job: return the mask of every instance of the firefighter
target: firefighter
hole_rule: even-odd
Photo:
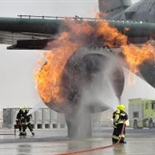
[[[23,134],[24,132],[26,136],[26,129],[28,128],[33,136],[34,136],[33,128],[31,123],[32,115],[30,114],[28,115],[29,110],[27,108],[24,113],[24,121],[23,130]]]
[[[17,112],[16,120],[16,124],[19,129],[19,136],[23,135],[23,128],[22,124],[24,117],[24,113],[23,109],[20,108],[18,114]]]
[[[125,122],[127,121],[128,117],[127,113],[123,110],[125,110],[125,106],[122,104],[121,104],[117,106],[117,110],[113,112],[113,128],[114,128],[113,132],[112,141],[114,144],[118,142],[119,140],[119,143],[124,143],[122,144],[126,143],[125,140],[125,129],[126,125]]]

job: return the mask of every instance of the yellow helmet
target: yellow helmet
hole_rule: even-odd
[[[123,104],[119,104],[117,107],[117,109],[121,110],[125,110],[125,106]]]

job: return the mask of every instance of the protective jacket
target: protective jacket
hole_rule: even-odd
[[[126,112],[125,111],[118,108],[117,109],[113,114],[113,125],[114,129],[113,133],[112,140],[113,143],[117,143],[119,140],[119,143],[127,143],[124,141],[125,137],[125,129],[126,125],[124,124],[125,122],[128,118],[128,116]],[[124,131],[123,129],[124,126]]]
[[[22,122],[23,124],[24,117],[24,113],[23,109],[20,109],[18,113],[17,112],[16,120],[16,124],[19,129],[19,135],[22,135],[23,127]]]
[[[33,128],[31,123],[32,115],[30,114],[28,115],[29,110],[25,110],[24,117],[24,126],[23,130],[25,134],[26,132],[27,127],[28,127],[32,134],[33,135],[34,135]]]
[[[17,120],[21,120],[23,117],[24,113],[22,109],[21,108],[17,114],[16,119]]]
[[[124,121],[128,120],[128,116],[126,112],[122,110],[117,109],[113,114],[114,125],[123,124],[124,122]]]

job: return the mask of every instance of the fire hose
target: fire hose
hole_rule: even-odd
[[[67,152],[58,154],[55,155],[71,155],[84,153],[96,151],[109,148],[112,147],[114,147],[118,145],[122,137],[125,127],[126,124],[125,123],[124,121],[121,133],[121,137],[120,135],[118,142],[117,140],[117,143],[116,143],[109,145],[98,147],[89,149],[81,150]]]

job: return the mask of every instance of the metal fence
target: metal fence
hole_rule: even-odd
[[[64,129],[66,128],[66,124],[64,116],[64,114],[61,114],[54,111],[48,108],[42,108],[40,109],[39,109],[32,114],[32,118],[31,122],[35,129],[49,129],[47,128],[56,129]],[[3,122],[2,124],[3,128],[14,128],[14,127],[16,123],[16,116],[19,110],[19,108],[6,108],[4,109],[3,110]]]

